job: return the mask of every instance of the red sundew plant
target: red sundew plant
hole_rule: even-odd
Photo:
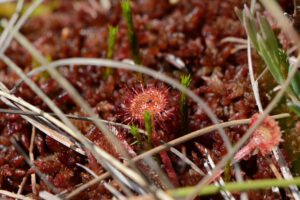
[[[282,141],[281,136],[280,128],[277,121],[275,121],[272,117],[268,116],[267,116],[259,127],[254,131],[252,136],[249,142],[241,149],[236,154],[233,159],[233,162],[237,162],[249,155],[255,150],[259,150],[260,154],[263,156],[265,156],[271,153],[274,148],[278,146],[281,141]],[[249,125],[250,127],[254,125],[261,115],[257,113],[251,117]],[[221,170],[213,177],[212,177],[210,181],[216,180],[216,179],[225,171]]]
[[[154,144],[159,144],[160,138],[157,133],[155,126],[159,125],[163,127],[165,126],[164,122],[170,118],[172,114],[173,109],[170,109],[168,98],[169,93],[168,89],[151,86],[145,88],[142,84],[141,87],[132,89],[132,91],[125,100],[124,108],[126,112],[126,121],[133,122],[137,122],[141,125],[144,124],[147,132],[148,138],[148,148],[152,148]],[[166,172],[171,181],[175,186],[179,186],[179,181],[175,171],[172,165],[171,160],[166,151],[164,151],[159,153],[162,162],[165,167]]]
[[[140,124],[144,124],[145,122],[144,114],[147,112],[151,114],[154,123],[160,124],[169,118],[172,114],[172,110],[169,106],[168,96],[169,94],[168,89],[151,86],[144,88],[144,86],[140,86],[140,88],[134,88],[126,95],[124,103],[122,106],[125,111],[125,122],[131,123],[136,122]]]
[[[272,150],[274,148],[278,146],[281,141],[282,141],[281,136],[280,128],[278,124],[274,119],[269,116],[267,117],[266,117],[262,124],[254,131],[253,135],[248,144],[244,147],[235,155],[234,160],[238,161],[245,157],[245,156],[250,154],[254,150],[258,149],[260,153],[264,156],[269,154]],[[252,125],[259,119],[260,115],[261,114],[256,114],[254,115],[253,115],[250,122],[250,126],[254,126]]]

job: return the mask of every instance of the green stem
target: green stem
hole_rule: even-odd
[[[146,111],[144,113],[145,127],[148,137],[148,144],[150,148],[153,146],[153,119],[152,114]]]
[[[140,133],[139,132],[139,128],[137,126],[133,125],[131,126],[130,127],[130,132],[136,140],[137,144],[141,144]]]
[[[283,188],[287,187],[291,185],[295,185],[299,186],[300,184],[300,177],[296,177],[295,179],[289,180],[281,179],[283,180],[273,179],[266,179],[260,180],[246,181],[241,183],[233,182],[227,183],[226,182],[224,186],[221,186],[209,185],[202,188],[198,195],[201,196],[216,194],[222,190],[226,190],[230,192],[237,192],[253,190],[266,189],[268,189],[272,187],[278,187]],[[195,192],[195,187],[183,187],[185,188],[180,188],[172,190],[169,190],[168,193],[173,197],[179,198],[188,196],[189,195]]]
[[[130,0],[121,0],[121,4],[123,16],[124,16],[128,27],[128,37],[131,48],[133,59],[136,64],[141,64],[141,59],[139,49],[139,44],[138,39],[136,34],[132,16],[132,12],[130,4]]]
[[[113,59],[114,52],[115,48],[116,38],[117,38],[118,28],[116,27],[109,26],[108,37],[108,49],[107,58],[109,59]],[[104,75],[104,79],[107,79],[112,73],[112,69],[110,68],[106,68],[105,74]]]
[[[189,124],[188,117],[188,108],[187,97],[185,93],[181,92],[180,93],[180,102],[181,120],[181,132],[182,134],[186,134],[188,131],[188,122]],[[191,82],[191,78],[190,75],[185,75],[181,76],[181,83],[184,87],[188,88]]]
[[[226,182],[230,181],[231,177],[231,160],[229,160],[226,165],[224,172],[224,181]]]
[[[108,59],[112,59],[114,54],[115,45],[118,31],[118,27],[109,26],[109,30],[108,45],[108,52],[107,57]]]

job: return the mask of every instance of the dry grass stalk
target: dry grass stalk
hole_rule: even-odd
[[[203,146],[196,142],[195,144],[200,153],[206,157],[207,158],[204,164],[204,168],[205,167],[208,174],[210,174],[212,169],[215,167],[215,164],[211,156],[210,155],[209,151]],[[234,196],[232,196],[232,195],[229,191],[225,190],[221,190],[220,192],[224,199],[227,200],[235,200]],[[220,186],[220,187],[224,186],[224,182],[225,183],[222,177],[220,177],[214,181],[214,183],[216,186]]]
[[[35,127],[32,127],[32,130],[30,142],[29,153],[29,157],[31,162],[34,163],[34,156],[33,152],[34,148],[34,141],[36,133],[36,131]],[[36,184],[36,174],[34,173],[32,174],[31,175],[31,182],[32,190],[33,194],[37,195]]]
[[[29,116],[42,117],[42,115],[41,114],[29,111],[16,110],[10,109],[1,109],[0,107],[0,113],[14,114],[21,115]],[[129,130],[131,129],[131,127],[125,124],[113,122],[113,121],[104,120],[100,120],[104,123],[108,125],[118,127]],[[89,117],[88,117],[73,115],[65,114],[65,116],[71,119],[78,120],[86,121],[91,122],[97,119],[93,119]],[[144,130],[140,129],[138,129],[138,132],[142,134],[146,134],[146,132]],[[49,113],[45,112],[46,113],[53,116],[57,116],[57,115],[53,113]]]
[[[125,196],[124,196],[114,187],[110,184],[104,181],[102,181],[101,184],[103,184],[105,188],[109,191],[118,199],[126,199]],[[75,164],[83,169],[95,178],[98,176],[92,171],[92,170],[85,166],[80,164],[80,163]]]
[[[39,129],[46,134],[60,143],[68,147],[69,148],[73,149],[79,153],[83,155],[85,155],[85,152],[80,148],[75,146],[77,145],[70,140],[70,139],[63,135],[59,133],[29,117],[23,116],[24,120],[25,119],[35,127]],[[9,94],[2,91],[0,91],[0,96],[10,100],[15,103],[22,106],[19,106],[20,109],[26,112],[28,109],[31,110],[35,110],[35,112],[39,113],[46,119],[48,119],[47,115],[45,115],[42,111],[30,104],[19,98]]]
[[[32,198],[28,197],[18,194],[13,193],[5,190],[0,190],[0,194],[4,196],[6,196],[12,198],[23,200],[33,200]]]
[[[27,180],[27,176],[24,176],[20,184],[18,189],[17,194],[21,194],[24,188],[24,186]]]
[[[170,147],[170,151],[178,157],[188,165],[196,172],[203,176],[206,174],[194,163],[186,156],[179,151],[173,147]]]
[[[0,46],[0,54],[4,54],[5,51],[9,45],[13,38],[13,33],[16,32],[22,27],[29,17],[33,12],[43,1],[44,0],[37,0],[32,3],[22,16],[17,22],[15,25],[7,28],[8,35],[4,39]],[[23,3],[19,3],[22,4],[18,9],[21,9],[23,5]],[[22,0],[18,2],[23,2],[23,0]],[[18,17],[19,16],[15,17],[18,18]],[[14,22],[16,22],[15,20]]]

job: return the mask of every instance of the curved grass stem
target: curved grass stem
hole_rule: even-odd
[[[214,185],[210,185],[204,186],[200,192],[198,192],[198,195],[201,196],[215,194],[223,190],[227,190],[231,192],[237,192],[253,190],[266,189],[268,189],[272,187],[278,187],[283,188],[287,187],[291,185],[300,185],[300,177],[297,177],[292,180],[286,180],[270,179],[256,180],[246,181],[242,183],[232,182],[227,183],[222,186],[222,187]],[[197,191],[195,189],[194,187],[184,187],[186,188],[181,188],[173,190],[168,191],[169,194],[173,197],[180,198],[185,197]]]

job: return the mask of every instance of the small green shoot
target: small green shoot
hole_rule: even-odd
[[[118,27],[109,26],[109,30],[108,45],[108,53],[107,57],[108,59],[112,59],[113,57],[115,46],[118,30]]]
[[[300,74],[299,72],[295,72],[297,73],[295,74],[293,80],[291,82],[292,89],[293,91],[296,95],[296,96],[300,97]],[[290,73],[292,68],[290,65],[289,70],[288,72]]]
[[[148,136],[148,144],[150,148],[153,146],[153,121],[152,114],[146,111],[144,113],[145,128]]]
[[[139,44],[138,39],[136,34],[132,16],[132,12],[130,2],[130,0],[121,0],[121,2],[122,12],[127,24],[128,28],[128,37],[131,48],[131,50],[134,62],[137,64],[141,64],[141,58],[139,50]]]
[[[296,114],[298,115],[296,116],[300,116],[300,106],[297,104],[291,103],[291,102],[287,104],[290,109]]]
[[[225,167],[224,174],[224,180],[225,182],[229,182],[231,179],[231,160],[229,160],[226,165]]]
[[[113,58],[115,47],[116,40],[118,31],[118,27],[109,26],[108,29],[108,49],[107,58],[109,59],[113,59]],[[106,80],[112,73],[112,69],[110,68],[106,68],[105,74],[104,77]]]
[[[181,126],[181,132],[182,134],[186,134],[188,131],[188,112],[187,95],[186,97],[185,93],[181,92],[180,95],[180,107],[182,123]],[[191,82],[191,78],[190,75],[182,75],[181,78],[181,83],[184,87],[188,88]]]
[[[130,127],[130,132],[136,140],[135,142],[136,144],[140,144],[141,142],[140,136],[139,129],[137,126],[133,125],[131,126]]]

